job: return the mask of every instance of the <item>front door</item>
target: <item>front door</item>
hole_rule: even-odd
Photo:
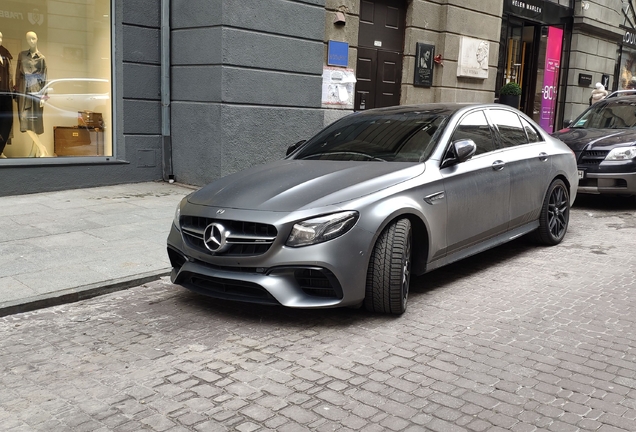
[[[478,149],[472,159],[440,170],[443,178],[448,212],[447,223],[447,236],[448,254],[462,254],[468,248],[508,230],[510,189],[510,174],[502,158],[502,151],[497,147],[489,125],[483,111],[479,110],[466,115],[460,122],[453,134],[451,141],[466,139],[472,139]]]
[[[356,76],[357,80],[354,109],[359,110],[388,106],[399,105],[402,69],[406,4],[404,0],[361,0],[360,5],[360,19]]]

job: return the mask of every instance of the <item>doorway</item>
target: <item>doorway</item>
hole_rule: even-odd
[[[357,82],[355,95],[354,110],[360,110],[399,105],[400,97],[406,12],[406,0],[360,0],[360,18],[356,75]]]
[[[510,82],[515,82],[520,85],[522,92],[519,109],[532,118],[545,130],[550,133],[554,131],[559,84],[561,77],[561,62],[562,44],[564,31],[562,26],[550,26],[512,18],[508,22],[503,24],[506,28],[502,29],[502,44],[505,49],[504,55],[500,57],[498,76],[498,87]]]

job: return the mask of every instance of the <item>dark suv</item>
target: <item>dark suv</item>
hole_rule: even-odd
[[[627,196],[636,195],[636,91],[619,91],[611,94],[606,98],[591,106],[566,128],[554,133],[553,136],[563,141],[574,151],[577,160],[579,181],[578,193],[623,195]]]

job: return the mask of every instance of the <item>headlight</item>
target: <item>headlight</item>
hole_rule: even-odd
[[[621,147],[612,149],[606,157],[605,160],[611,161],[612,160],[617,161],[628,160],[636,158],[636,147],[632,146],[633,147]]]
[[[286,245],[292,247],[299,247],[321,243],[338,237],[346,233],[354,226],[357,221],[359,216],[358,212],[351,211],[341,212],[301,221],[295,224],[290,235],[287,240]]]
[[[173,222],[174,226],[180,231],[180,220],[181,210],[182,206],[186,203],[188,197],[184,197],[177,206],[176,210],[175,211]]]

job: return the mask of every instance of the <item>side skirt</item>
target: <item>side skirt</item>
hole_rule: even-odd
[[[533,231],[539,227],[539,220],[534,221],[526,224],[491,238],[483,242],[474,245],[433,261],[427,265],[425,273],[468,257],[503,244],[529,233]]]

